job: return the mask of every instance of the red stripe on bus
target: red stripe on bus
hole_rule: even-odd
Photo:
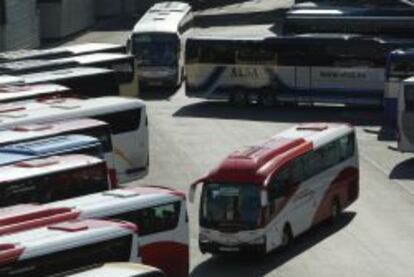
[[[341,209],[345,209],[358,198],[359,186],[359,173],[358,169],[353,167],[343,169],[332,182],[329,186],[324,195],[313,218],[313,225],[317,224],[330,217],[332,212],[332,205],[335,197],[337,197],[340,202]]]
[[[156,267],[164,271],[167,277],[187,277],[189,274],[189,249],[188,245],[180,243],[169,241],[159,242],[153,243],[140,247],[140,252],[142,259],[143,263],[152,266]]]

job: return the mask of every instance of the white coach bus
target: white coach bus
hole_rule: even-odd
[[[10,234],[0,237],[0,276],[5,277],[44,276],[63,276],[77,270],[96,264],[100,264],[108,262],[139,262],[137,228],[134,224],[123,222],[118,222],[98,220],[77,220],[59,223],[44,227]]]
[[[257,101],[268,107],[276,102],[305,103],[336,103],[354,105],[366,105],[381,106],[383,101],[385,77],[385,71],[387,56],[390,51],[403,45],[412,45],[414,41],[404,40],[384,40],[379,38],[356,35],[334,34],[306,34],[281,37],[225,37],[209,36],[188,38],[186,52],[186,96],[208,99],[228,99],[239,104]]]
[[[255,251],[259,253],[267,253],[280,246],[287,246],[297,236],[324,220],[330,218],[336,219],[342,211],[357,199],[359,194],[359,176],[358,153],[354,129],[347,124],[325,123],[308,123],[293,127],[260,144],[247,147],[230,155],[214,170],[191,185],[190,201],[194,200],[194,195],[197,185],[202,185],[200,208],[200,221],[199,246],[201,251],[210,253]]]
[[[160,269],[169,277],[181,277],[189,275],[189,227],[185,194],[181,192],[168,188],[152,186],[142,186],[138,187],[113,190],[83,196],[42,205],[18,205],[0,209],[0,235],[22,229],[30,228],[30,222],[35,222],[37,226],[76,218],[109,218],[131,222],[139,226],[140,256],[144,264],[153,266]]]
[[[103,121],[110,125],[115,167],[118,179],[120,183],[131,181],[144,176],[147,174],[149,165],[149,152],[148,123],[145,104],[142,100],[117,97],[101,97],[90,99],[62,98],[53,99],[42,101],[34,101],[22,102],[7,106],[1,109],[0,118],[0,127],[15,127],[19,125],[37,123],[47,123],[59,120],[79,119],[80,118],[89,117]]]
[[[185,40],[183,34],[192,27],[193,17],[191,6],[186,3],[178,2],[163,2],[156,4],[149,9],[137,23],[134,28],[128,42],[130,52],[135,55],[137,63],[137,72],[140,86],[170,86],[175,87],[180,85],[184,78],[184,62]]]

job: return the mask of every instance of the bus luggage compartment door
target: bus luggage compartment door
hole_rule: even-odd
[[[301,102],[304,103],[312,103],[313,101],[312,93],[311,88],[311,68],[309,67],[296,67],[295,74],[295,98],[297,103]]]

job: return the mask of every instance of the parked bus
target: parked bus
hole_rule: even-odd
[[[132,96],[136,97],[138,93],[138,77],[136,73],[135,64],[135,60],[134,56],[120,53],[96,53],[94,54],[84,55],[67,58],[56,60],[65,63],[70,64],[74,62],[79,66],[96,67],[100,67],[110,69],[114,71],[116,75],[119,84],[120,90],[120,95],[125,96]]]
[[[90,277],[105,276],[128,277],[166,277],[160,270],[153,267],[148,266],[140,264],[132,263],[108,263],[101,266],[83,272],[70,275],[70,277]]]
[[[26,100],[31,99],[37,99],[67,96],[72,92],[69,88],[60,85],[50,84],[43,84],[41,85],[31,85],[27,86],[23,85],[0,85],[0,104],[13,102]]]
[[[66,136],[59,136],[19,143],[11,144],[6,146],[0,147],[0,166],[3,166],[34,159],[66,154],[83,154],[98,157],[102,157],[102,147],[98,139],[89,136],[81,135],[68,135]]]
[[[202,185],[199,220],[200,227],[199,244],[201,252],[206,253],[234,252],[267,253],[280,246],[288,246],[295,237],[328,218],[336,219],[342,211],[358,198],[359,190],[359,177],[358,154],[354,129],[347,124],[325,123],[309,123],[296,126],[281,133],[260,144],[249,146],[230,155],[215,169],[191,185],[189,201],[193,201],[196,187]]]
[[[19,103],[17,107],[5,107],[0,113],[0,128],[9,128],[27,124],[49,123],[58,120],[68,120],[89,117],[106,122],[110,125],[114,157],[114,163],[119,183],[121,183],[135,180],[146,175],[149,167],[149,150],[148,127],[148,121],[144,102],[138,99],[131,99],[119,97],[102,97],[91,99],[81,99],[69,98],[53,99],[45,101],[34,101],[23,103]]]
[[[185,194],[171,189],[159,187],[146,186],[113,190],[56,202],[44,205],[45,209],[52,208],[72,208],[80,212],[80,218],[111,218],[129,221],[139,226],[140,244],[140,251],[143,263],[152,266],[156,267],[164,271],[167,277],[177,277],[188,276],[189,272],[189,230]]]
[[[19,75],[37,73],[48,71],[52,71],[60,69],[66,69],[79,66],[105,68],[113,70],[115,74],[120,87],[120,94],[127,96],[137,96],[137,76],[135,73],[135,61],[134,56],[120,53],[97,53],[50,60],[26,60],[0,64],[0,74]]]
[[[414,8],[402,3],[398,1],[394,1],[393,7],[328,7],[306,8],[294,8],[287,12],[284,19],[284,31],[287,33],[344,33],[350,33],[372,35],[378,36],[379,35],[394,36],[413,38],[411,34],[414,30]]]
[[[115,96],[119,95],[119,84],[114,71],[109,69],[89,67],[74,67],[70,68],[27,74],[18,76],[23,80],[24,84],[28,85],[50,83],[59,84],[71,88],[75,94],[84,97]]]
[[[310,34],[284,37],[240,38],[235,37],[231,38],[196,37],[187,39],[186,66],[186,94],[191,97],[198,97],[206,99],[227,99],[240,104],[257,101],[269,107],[276,102],[305,103],[337,103],[353,105],[366,105],[381,106],[383,101],[385,68],[387,56],[390,51],[405,45],[411,45],[414,41],[404,40],[391,40],[355,35],[333,34]]]
[[[183,34],[192,27],[193,17],[191,6],[186,3],[178,2],[162,2],[154,5],[146,12],[136,24],[128,41],[129,51],[135,55],[137,64],[137,72],[140,86],[169,86],[176,87],[180,85],[184,78],[184,63],[185,41]]]
[[[386,83],[384,99],[384,125],[394,131],[397,127],[397,117],[398,112],[397,109],[399,96],[400,96],[402,92],[403,84],[404,80],[414,75],[414,49],[397,49],[399,50],[392,51],[388,57],[387,63],[386,74]]]
[[[63,155],[18,162],[12,165],[0,166],[0,207],[9,206],[22,203],[46,203],[89,194],[111,189],[108,179],[105,161],[95,157],[84,155]]]
[[[78,119],[29,124],[18,125],[7,128],[0,128],[0,147],[21,142],[34,141],[32,140],[44,139],[61,135],[78,134],[90,136],[97,138],[102,146],[103,156],[107,165],[110,182],[110,187],[113,188],[118,186],[113,151],[110,126],[106,123],[98,120],[85,118],[86,119]]]
[[[402,84],[401,92],[398,96],[398,134],[397,136],[398,150],[404,152],[414,152],[414,130],[413,126],[414,112],[414,77],[410,77],[405,80]]]
[[[0,53],[0,63],[4,63],[23,60],[34,59],[54,59],[67,57],[81,55],[104,52],[108,53],[125,53],[125,46],[116,44],[104,43],[85,43],[75,45],[52,48],[46,49],[27,49],[11,51]]]
[[[32,276],[61,276],[69,274],[75,270],[88,267],[95,264],[100,264],[108,262],[123,262],[130,261],[134,262],[138,261],[138,239],[136,233],[137,227],[131,223],[96,220],[82,220],[80,221],[70,221],[8,235],[0,237],[0,275],[6,277],[11,276],[15,277]]]

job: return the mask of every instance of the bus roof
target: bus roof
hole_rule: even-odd
[[[64,86],[59,85],[55,84],[41,84],[39,85],[8,85],[0,86],[0,103],[10,102],[13,101],[17,101],[33,97],[36,98],[40,98],[44,96],[59,95],[69,93],[70,89]]]
[[[68,79],[86,76],[97,75],[105,75],[113,72],[112,70],[103,68],[85,67],[70,67],[72,68],[54,70],[35,73],[20,75],[20,77],[24,79],[24,83],[29,84],[33,84],[51,82],[55,82],[64,79]]]
[[[0,85],[11,85],[22,84],[24,83],[24,79],[21,77],[9,75],[0,75]]]
[[[96,193],[88,195],[60,201],[44,205],[45,207],[54,208],[60,208],[65,207],[79,210],[84,217],[103,217],[118,213],[125,212],[141,208],[168,203],[179,200],[185,199],[185,194],[175,190],[168,188],[149,186],[141,186],[137,187],[119,189]]]
[[[0,145],[9,144],[17,141],[34,140],[37,138],[39,138],[67,133],[75,133],[80,130],[85,129],[97,127],[108,127],[107,123],[99,120],[91,119],[85,118],[87,119],[79,119],[58,121],[46,123],[32,124],[20,125],[9,128],[0,129]]]
[[[104,277],[114,277],[112,276],[121,277],[130,277],[143,275],[148,274],[152,272],[161,272],[159,269],[145,265],[141,264],[133,263],[107,263],[99,267],[91,269],[87,271],[71,275],[69,276],[76,277],[97,277],[95,276]]]
[[[92,156],[77,154],[73,154],[71,155],[67,155],[55,156],[19,162],[15,164],[4,166],[0,166],[0,185],[9,182],[25,179],[33,178],[47,174],[52,174],[58,172],[100,164],[105,162],[102,160]]]
[[[126,222],[118,222],[103,220],[97,220],[90,219],[86,220],[77,220],[69,221],[48,226],[7,235],[0,237],[0,265],[12,263],[17,260],[23,260],[38,256],[49,254],[85,245],[96,243],[102,241],[136,233],[137,228],[134,224]]]
[[[24,60],[16,61],[5,63],[0,63],[0,72],[6,74],[22,74],[36,72],[43,70],[50,70],[50,68],[60,68],[72,66],[76,66],[77,64],[76,62],[69,59],[61,60],[38,60],[32,59],[34,60]]]
[[[24,155],[32,155],[41,156],[52,153],[59,153],[68,149],[77,149],[86,145],[99,145],[99,140],[93,137],[84,135],[77,135],[72,135],[58,136],[49,138],[26,142],[19,143],[15,144],[11,144],[0,148],[0,153],[14,153]]]
[[[112,96],[102,97],[86,99],[66,98],[53,99],[49,101],[28,101],[23,103],[19,103],[24,109],[20,111],[0,112],[0,127],[5,127],[9,126],[13,127],[20,124],[35,123],[42,123],[56,121],[57,119],[62,120],[86,117],[90,117],[110,112],[115,112],[124,111],[128,109],[141,108],[145,107],[145,103],[141,100],[137,99]]]
[[[181,2],[175,2],[164,2],[158,3],[152,6],[142,17],[133,28],[133,33],[149,33],[154,32],[171,33],[176,34],[180,23],[187,14],[191,11],[191,7],[189,4]]]
[[[60,59],[57,61],[66,62],[71,62],[75,63],[79,65],[92,65],[100,63],[108,62],[109,61],[118,60],[133,59],[134,57],[133,55],[120,53],[95,53],[93,54],[83,55],[65,58]]]
[[[231,154],[215,169],[204,179],[209,182],[221,182],[244,183],[263,185],[267,185],[266,181],[270,175],[287,162],[313,149],[317,149],[324,144],[337,138],[345,134],[352,132],[353,128],[347,124],[333,123],[306,123],[291,128],[257,145],[248,146],[241,150],[236,151]]]
[[[63,57],[100,52],[125,52],[125,47],[124,45],[105,43],[86,43],[82,44],[67,46],[45,49],[19,50],[0,53],[0,62],[4,62],[21,60],[28,59],[46,59]]]

